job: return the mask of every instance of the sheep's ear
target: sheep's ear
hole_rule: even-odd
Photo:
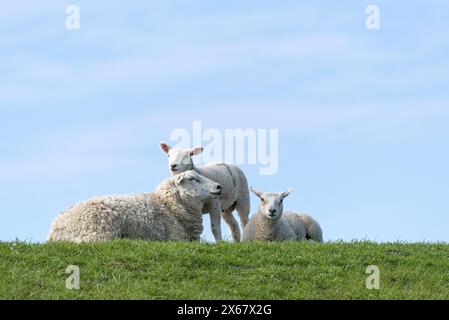
[[[191,155],[193,156],[201,154],[204,150],[204,148],[202,147],[197,147],[193,149],[192,148]]]
[[[262,191],[259,191],[255,189],[252,187],[250,187],[250,191],[254,193],[254,194],[260,198],[262,198],[264,194]]]
[[[160,146],[163,151],[168,154],[171,148],[172,147],[167,144],[168,143],[163,142],[160,142]]]
[[[284,192],[281,194],[283,198],[285,198],[289,196],[293,191],[292,187],[291,189],[290,187],[289,190],[285,192]]]

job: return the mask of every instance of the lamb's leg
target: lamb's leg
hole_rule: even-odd
[[[239,215],[243,231],[249,221],[250,209],[250,196],[247,179],[246,178],[244,174],[241,170],[239,170],[240,174],[240,189],[239,196],[235,204],[235,207]]]
[[[241,237],[240,230],[238,223],[234,217],[233,218],[232,211],[229,209],[223,211],[223,217],[226,222],[229,226],[231,230],[234,241],[235,242],[240,242]]]
[[[241,202],[239,199],[239,201],[237,204],[236,209],[239,215],[242,227],[243,230],[249,222],[250,206],[249,201],[245,201]]]
[[[214,236],[216,242],[222,241],[221,224],[221,208],[220,203],[217,199],[212,201],[207,204],[206,208],[207,212],[210,214],[211,226],[211,230]]]

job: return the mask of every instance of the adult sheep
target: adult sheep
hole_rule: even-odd
[[[311,216],[304,214],[299,215],[289,212],[284,212],[283,201],[292,191],[291,188],[289,191],[280,193],[266,193],[252,189],[251,187],[251,191],[258,196],[261,200],[257,213],[252,216],[243,233],[243,242],[254,241],[294,241],[311,240],[319,242],[323,242],[322,230],[319,224]]]
[[[193,170],[215,182],[219,183],[223,188],[223,195],[218,199],[213,199],[205,203],[203,210],[203,214],[210,214],[211,228],[213,234],[216,241],[222,241],[221,226],[221,216],[226,222],[230,228],[235,242],[240,242],[241,237],[239,225],[233,215],[233,211],[237,209],[243,229],[249,221],[250,205],[250,199],[247,178],[241,169],[234,165],[222,163],[211,163],[197,168],[193,163],[192,157],[200,154],[205,150],[201,147],[197,147],[193,149],[187,149],[173,148],[164,142],[160,142],[160,147],[168,156],[170,174],[175,175],[188,170]]]
[[[122,238],[162,241],[198,241],[203,230],[202,217],[202,209],[205,202],[219,197],[222,192],[221,186],[193,171],[187,171],[181,174],[165,180],[157,188],[155,192],[121,196],[108,196],[96,198],[75,205],[61,214],[54,222],[49,233],[49,241],[65,241],[78,243],[107,241]]]

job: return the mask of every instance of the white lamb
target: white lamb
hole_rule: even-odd
[[[204,214],[210,213],[211,223],[211,229],[216,241],[222,241],[221,226],[221,216],[226,222],[230,228],[235,242],[240,242],[241,236],[240,229],[238,223],[233,216],[233,211],[237,209],[243,229],[249,221],[250,205],[250,199],[247,178],[241,169],[234,165],[222,163],[214,163],[199,167],[195,167],[192,160],[192,156],[202,154],[203,148],[199,147],[192,149],[185,149],[171,148],[166,142],[161,142],[160,146],[163,151],[168,154],[169,169],[172,175],[178,174],[187,170],[193,170],[215,182],[219,183],[223,188],[223,195],[218,199],[213,199],[205,204],[203,211]]]
[[[202,216],[202,209],[205,202],[219,197],[222,193],[222,189],[220,185],[204,177],[193,171],[186,172],[165,180],[157,188],[156,192],[121,196],[105,196],[79,203],[62,213],[54,222],[49,233],[49,241],[90,242],[106,241],[121,238],[139,239],[161,241],[198,241],[203,230]]]
[[[284,213],[283,206],[283,201],[292,191],[292,189],[286,192],[280,193],[264,193],[251,188],[251,191],[258,196],[261,200],[257,213],[252,216],[243,233],[243,242],[256,241],[294,241],[311,240],[319,242],[323,242],[322,230],[319,224],[311,217],[305,214],[300,215],[289,212]]]

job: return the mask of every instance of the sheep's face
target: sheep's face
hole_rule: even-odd
[[[170,173],[174,175],[184,172],[188,170],[192,170],[194,167],[192,159],[192,156],[197,155],[203,152],[203,148],[199,147],[192,149],[187,149],[171,148],[167,143],[161,142],[160,144],[161,148],[168,156],[168,161]]]
[[[284,199],[292,192],[291,188],[289,191],[281,193],[266,193],[255,190],[251,187],[251,191],[258,196],[261,200],[259,207],[259,212],[261,213],[270,220],[277,220],[281,218],[283,214],[283,205]]]
[[[208,200],[220,197],[222,193],[222,188],[219,184],[212,181],[194,171],[189,170],[183,173],[177,175],[173,178],[177,187],[182,198],[189,201],[196,200],[195,202],[204,202]]]

